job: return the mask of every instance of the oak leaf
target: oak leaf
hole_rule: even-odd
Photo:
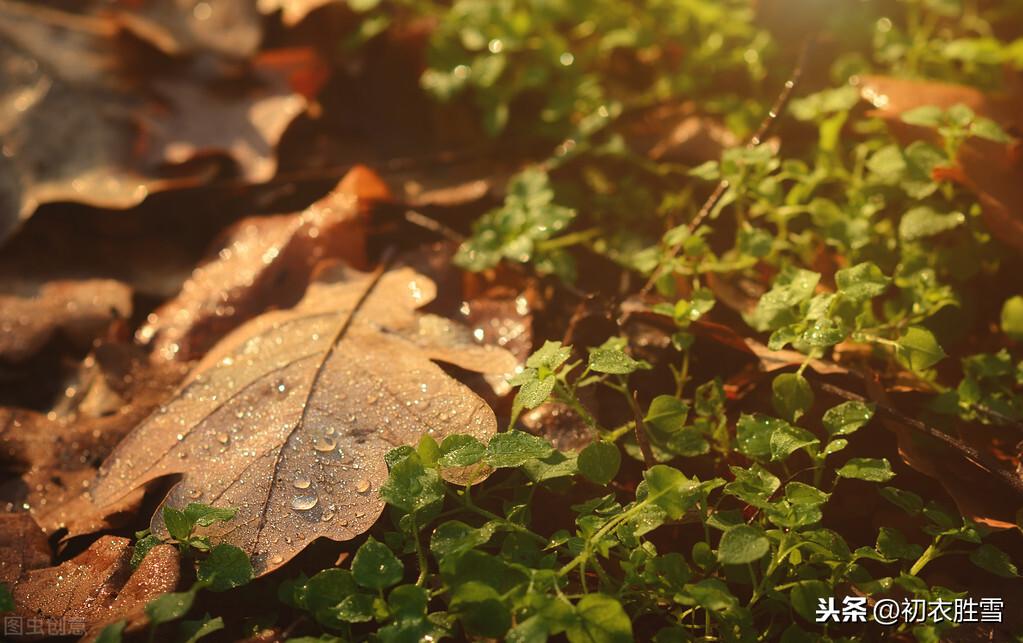
[[[388,475],[383,455],[395,446],[416,443],[424,433],[440,440],[451,433],[467,433],[486,441],[496,430],[495,414],[476,394],[447,375],[432,359],[473,371],[503,373],[513,369],[516,360],[502,349],[477,345],[468,330],[444,319],[415,311],[435,298],[435,284],[406,267],[372,275],[337,267],[322,274],[293,309],[265,313],[247,322],[217,344],[196,367],[173,398],[128,435],[104,463],[91,495],[99,511],[150,481],[173,474],[185,474],[164,499],[165,505],[180,506],[193,502],[238,509],[234,520],[202,530],[215,542],[228,542],[251,555],[255,572],[262,575],[282,565],[319,536],[342,542],[369,529],[385,507],[377,491]],[[167,534],[159,510],[150,524],[154,534]]]

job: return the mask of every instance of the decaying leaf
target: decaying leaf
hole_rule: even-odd
[[[0,359],[16,362],[31,356],[58,330],[78,346],[88,347],[94,338],[98,337],[112,320],[130,318],[132,309],[131,289],[122,282],[105,279],[63,280],[54,281],[9,275],[0,275]]]
[[[332,192],[300,213],[268,217],[253,217],[240,221],[225,232],[212,257],[195,270],[178,295],[151,314],[137,334],[139,341],[152,345],[155,356],[161,359],[188,360],[197,358],[235,326],[272,306],[290,306],[301,296],[317,263],[327,258],[342,259],[357,267],[365,266],[366,217],[373,202],[388,198],[387,189],[379,178],[367,168],[357,167],[350,171]]]
[[[1018,249],[1023,249],[1023,157],[1016,143],[1005,144],[973,137],[963,142],[958,153],[958,167],[943,173],[945,178],[957,181],[976,193],[982,205],[984,220],[991,232],[1001,241]],[[933,105],[945,109],[957,104],[964,104],[978,114],[1023,132],[1023,102],[1017,97],[991,97],[971,87],[935,82],[906,80],[879,76],[867,76],[860,82],[861,95],[875,106],[877,114],[888,120],[896,134],[904,138],[935,137],[934,133],[926,129],[909,126],[898,120],[901,114],[924,105]]]
[[[163,502],[174,507],[196,501],[239,510],[233,521],[204,530],[215,541],[227,541],[250,553],[257,574],[269,572],[291,558],[317,537],[346,541],[369,529],[384,508],[376,493],[388,473],[382,456],[394,446],[417,442],[424,433],[439,439],[451,433],[468,433],[485,440],[497,430],[493,412],[479,397],[444,373],[432,360],[444,361],[471,371],[508,372],[515,360],[502,349],[475,345],[469,332],[449,321],[414,311],[435,298],[434,283],[406,268],[375,276],[335,267],[322,274],[294,309],[265,313],[233,331],[204,357],[174,398],[138,426],[106,460],[92,494],[99,511],[153,479],[173,474],[185,474]],[[158,512],[151,523],[155,533],[166,533]]]
[[[256,61],[241,79],[192,81],[177,75],[134,74],[132,65],[146,53],[129,47],[113,22],[28,4],[3,0],[0,4],[0,66],[6,71],[0,79],[0,131],[3,141],[0,157],[0,239],[5,238],[41,204],[57,201],[79,201],[104,207],[125,208],[138,204],[152,191],[200,182],[210,176],[210,168],[201,163],[175,168],[166,164],[187,162],[201,153],[230,153],[239,163],[246,180],[263,181],[274,173],[273,149],[287,124],[305,108],[307,97],[291,89],[288,71]]]
[[[42,620],[42,633],[58,633],[84,635],[84,640],[92,640],[104,626],[114,621],[124,619],[128,621],[127,629],[134,631],[146,623],[143,609],[146,603],[159,595],[176,589],[180,574],[178,551],[170,545],[160,545],[150,550],[137,569],[132,571],[130,564],[132,551],[129,539],[105,535],[92,544],[85,552],[57,566],[28,571],[13,587],[16,616]]]
[[[50,549],[45,535],[29,514],[23,513],[2,513],[0,517],[0,582],[9,585],[30,570],[44,567],[50,564],[51,556]]]
[[[52,415],[23,409],[0,408],[0,465],[7,475],[0,487],[0,501],[7,503],[9,509],[25,509],[48,534],[65,528],[73,535],[122,525],[131,520],[142,497],[142,490],[124,497],[119,504],[100,516],[91,511],[91,501],[83,495],[95,477],[98,465],[131,429],[172,393],[186,370],[176,363],[152,365],[143,351],[134,346],[100,344],[86,360],[86,364],[92,363],[90,379],[68,383],[68,404],[57,404]]]

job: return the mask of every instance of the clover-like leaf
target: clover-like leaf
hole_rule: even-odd
[[[417,444],[425,432],[438,439],[457,432],[485,440],[497,431],[494,413],[479,397],[447,375],[432,360],[442,360],[473,371],[510,373],[516,360],[503,350],[478,346],[469,331],[449,321],[414,311],[435,297],[434,283],[406,268],[375,275],[337,269],[325,272],[293,309],[265,313],[240,327],[217,344],[196,367],[175,396],[125,438],[106,461],[92,493],[99,511],[151,480],[173,474],[185,474],[164,500],[166,505],[180,506],[196,499],[214,508],[238,508],[234,520],[196,529],[214,542],[228,542],[249,554],[257,576],[280,566],[319,536],[343,541],[354,538],[373,524],[385,505],[377,492],[388,476],[384,455],[395,446]],[[150,525],[155,535],[168,533],[159,512]]]

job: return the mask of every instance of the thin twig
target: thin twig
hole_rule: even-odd
[[[637,442],[643,456],[644,464],[644,469],[649,469],[656,464],[646,431],[646,427],[640,409],[637,391],[633,390],[631,397],[633,403],[631,404],[635,419],[635,431]]]

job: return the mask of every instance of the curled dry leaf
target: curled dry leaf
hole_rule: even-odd
[[[100,336],[112,320],[130,318],[132,311],[132,290],[121,282],[105,279],[64,280],[48,281],[14,275],[0,275],[0,359],[15,362],[28,358],[44,345],[54,332],[60,331],[77,346],[88,347],[96,337]]]
[[[84,640],[93,640],[107,624],[123,619],[128,621],[127,630],[136,630],[147,622],[143,610],[146,603],[160,595],[175,589],[180,577],[179,553],[172,545],[160,545],[153,548],[134,572],[130,565],[132,550],[129,539],[104,535],[78,556],[57,566],[28,571],[13,586],[16,616],[43,620],[43,632],[48,631],[48,625],[65,632],[85,635]]]
[[[467,331],[444,319],[415,312],[435,297],[434,283],[407,268],[372,275],[336,268],[325,272],[293,309],[266,313],[244,324],[214,347],[194,370],[176,396],[138,426],[107,459],[92,493],[98,511],[158,477],[184,473],[163,502],[178,507],[194,501],[238,510],[233,521],[204,530],[215,541],[231,542],[251,555],[256,573],[264,574],[283,564],[319,536],[342,542],[356,537],[374,523],[385,505],[376,493],[388,474],[383,455],[395,446],[417,442],[424,433],[439,440],[450,433],[468,433],[486,441],[496,430],[496,416],[481,399],[430,360],[439,360],[473,371],[508,372],[515,359],[501,349],[476,345]],[[159,511],[151,522],[154,533],[166,533]]]
[[[976,193],[981,203],[984,220],[989,229],[1000,241],[1023,251],[1023,159],[1018,142],[1005,144],[973,137],[963,142],[958,153],[958,167],[942,171],[942,177],[959,182]],[[1023,100],[1019,96],[993,97],[967,86],[868,75],[861,80],[860,89],[862,97],[875,106],[877,114],[888,121],[896,135],[904,139],[933,138],[937,135],[926,129],[907,125],[898,120],[901,114],[925,104],[945,108],[962,103],[978,114],[994,120],[1005,126],[1012,126],[1018,131],[1023,131]]]
[[[201,356],[221,337],[239,324],[271,306],[281,307],[294,304],[306,288],[316,264],[327,258],[342,259],[357,267],[365,266],[366,221],[371,204],[388,197],[387,189],[379,178],[367,168],[357,167],[348,173],[333,191],[301,213],[277,216],[248,218],[232,226],[215,245],[215,254],[193,271],[177,296],[152,313],[137,334],[138,341],[152,345],[156,358],[167,360],[189,360]]]
[[[180,163],[202,153],[229,153],[236,158],[246,179],[260,182],[274,173],[273,149],[287,124],[305,108],[307,97],[291,89],[294,71],[257,59],[242,79],[195,82],[178,76],[136,75],[131,69],[149,53],[119,37],[119,30],[113,22],[34,5],[4,0],[0,1],[0,66],[6,71],[0,81],[0,103],[11,107],[0,111],[0,131],[3,135],[0,163],[0,240],[4,239],[41,204],[58,201],[79,201],[103,207],[126,208],[137,204],[153,191],[199,183],[211,175],[209,164],[198,163],[183,167],[167,167],[167,163]]]
[[[186,370],[176,363],[153,366],[142,351],[134,346],[100,344],[86,361],[90,375],[68,386],[69,403],[56,406],[64,412],[47,414],[21,409],[0,408],[0,465],[8,475],[0,487],[0,502],[6,503],[8,510],[25,508],[48,534],[66,528],[71,536],[122,525],[130,521],[142,497],[142,490],[124,497],[117,506],[99,516],[91,510],[91,502],[84,494],[94,479],[98,465],[127,433],[173,392]]]

